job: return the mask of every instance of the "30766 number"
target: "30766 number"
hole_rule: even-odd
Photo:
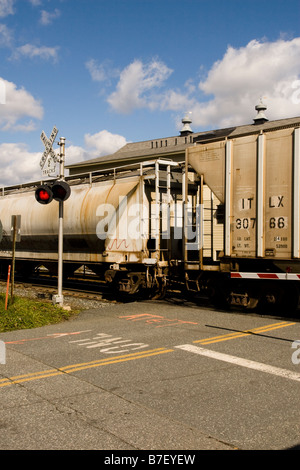
[[[243,229],[247,230],[248,229],[254,229],[256,225],[256,218],[237,218],[236,221],[236,229],[238,230]],[[287,221],[286,217],[271,217],[269,220],[269,228],[272,229],[283,229],[287,227]]]

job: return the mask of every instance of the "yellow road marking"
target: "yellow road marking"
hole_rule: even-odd
[[[97,367],[140,359],[157,355],[173,352],[174,349],[159,348],[150,350],[142,351],[129,354],[102,359],[65,366],[61,368],[57,368],[41,371],[0,379],[0,388],[11,385],[60,375],[65,374],[69,374],[81,370]],[[207,344],[229,340],[252,335],[258,335],[265,332],[289,326],[295,325],[297,323],[282,322],[276,323],[240,332],[226,334],[199,340],[193,341],[195,343]]]
[[[282,322],[278,323],[267,325],[253,329],[240,332],[232,333],[227,334],[209,338],[193,341],[193,343],[209,344],[224,341],[230,340],[251,335],[258,335],[265,332],[285,327],[294,325],[297,323]]]
[[[175,351],[172,349],[163,349],[162,351],[145,354],[139,356],[133,357],[121,358],[119,359],[113,358],[109,361],[106,362],[93,364],[84,366],[76,367],[66,372],[69,372],[67,373],[74,372],[80,370],[111,364],[138,359],[146,357],[150,357],[155,355],[162,354]]]
[[[48,370],[36,372],[20,375],[13,377],[12,377],[9,379],[6,378],[0,379],[0,385],[2,381],[12,380],[25,378],[30,376],[35,377],[33,376],[45,374],[51,372],[55,372],[58,370],[56,369],[51,369],[49,370]],[[38,376],[37,378],[39,378]]]
[[[139,356],[151,353],[159,354],[161,350],[161,352],[167,351],[166,350],[166,348],[157,348],[157,349],[142,351],[137,352],[119,356],[115,356],[103,359],[99,359],[97,360],[84,363],[80,363],[67,366],[60,368],[60,370],[68,371],[66,370],[68,369],[72,369],[76,367],[80,367],[85,366],[101,363],[111,362],[112,360],[129,358],[135,356]]]
[[[0,387],[8,386],[13,384],[17,384],[29,381],[71,373],[80,370],[103,366],[111,364],[123,362],[149,357],[166,353],[175,351],[172,349],[159,348],[120,356],[115,356],[110,358],[102,359],[84,363],[75,364],[56,369],[52,369],[15,376],[13,377],[0,379]]]

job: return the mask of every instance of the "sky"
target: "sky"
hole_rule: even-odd
[[[251,123],[256,114],[255,106],[262,99],[267,107],[266,115],[269,120],[300,116],[300,0],[30,0],[0,0],[0,186],[8,186],[42,179],[40,163],[44,147],[40,137],[43,130],[49,138],[54,125],[59,131],[53,147],[57,152],[59,137],[66,137],[66,165],[113,153],[127,143],[179,135],[184,115],[190,113],[192,130],[196,132]]]

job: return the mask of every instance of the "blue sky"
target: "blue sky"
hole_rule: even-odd
[[[114,152],[127,142],[177,135],[181,126],[181,119],[186,112],[191,112],[193,131],[250,123],[256,114],[254,107],[262,96],[268,108],[266,113],[269,119],[300,116],[300,0],[109,0],[0,0],[0,184],[9,185],[41,178],[39,163],[43,150],[40,134],[43,129],[49,137],[54,124],[59,130],[59,136],[66,137],[66,164]]]

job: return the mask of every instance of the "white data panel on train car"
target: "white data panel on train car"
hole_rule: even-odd
[[[288,258],[292,257],[292,186],[293,164],[293,129],[288,129],[266,134],[265,178],[265,198],[264,202],[265,214],[265,225],[264,229],[265,237],[265,255],[277,258]]]
[[[248,257],[254,257],[256,254],[256,181],[257,147],[257,136],[248,136],[233,141],[233,160],[232,183],[232,216],[233,221],[232,226],[232,254],[237,256]]]

